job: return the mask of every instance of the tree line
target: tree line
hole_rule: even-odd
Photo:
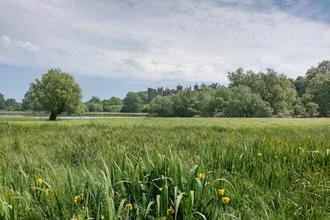
[[[150,103],[150,114],[155,116],[166,117],[191,117],[197,115],[209,117],[311,117],[328,117],[330,113],[330,60],[326,60],[319,63],[317,67],[311,67],[306,73],[305,77],[300,76],[294,80],[289,78],[283,74],[279,74],[271,69],[267,69],[267,72],[260,72],[256,73],[250,70],[245,72],[241,67],[235,72],[229,72],[227,76],[230,82],[228,87],[222,86],[216,88],[212,87],[202,87],[198,92],[194,92],[188,89],[179,93],[164,97],[158,96]]]
[[[324,60],[315,67],[308,69],[304,77],[300,76],[295,79],[290,79],[284,74],[279,74],[270,68],[265,72],[245,71],[241,67],[235,72],[228,72],[229,87],[219,86],[215,83],[209,86],[203,84],[198,91],[191,91],[189,88],[176,94],[164,97],[158,96],[149,104],[147,104],[147,91],[129,92],[123,100],[115,97],[101,101],[99,97],[93,96],[88,102],[82,103],[82,90],[71,75],[61,71],[59,68],[50,70],[34,83],[30,83],[30,87],[21,103],[12,98],[6,99],[0,92],[0,110],[18,111],[23,110],[45,111],[51,113],[50,120],[56,120],[57,116],[63,112],[72,113],[80,115],[86,112],[149,112],[151,116],[166,117],[191,117],[197,115],[209,117],[329,117],[330,113],[330,60]]]

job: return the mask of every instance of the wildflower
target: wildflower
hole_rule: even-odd
[[[281,140],[278,141],[281,142]]]
[[[78,214],[77,216],[78,220],[79,220],[83,217],[82,214]]]
[[[257,153],[259,154],[257,155],[261,157],[263,155],[261,153]]]
[[[130,209],[128,210],[133,210],[133,206],[131,204],[127,204],[125,208],[126,210]]]
[[[102,220],[105,219],[103,215],[101,215],[101,218]]]
[[[84,210],[84,206],[82,204],[82,210]]]
[[[316,154],[320,152],[317,150],[315,150],[314,153],[316,153]]]
[[[173,210],[172,206],[168,209],[167,210],[167,214],[169,215],[174,213],[174,208]]]
[[[219,195],[224,195],[225,193],[225,189],[219,189],[218,191]]]
[[[299,151],[300,150],[303,148],[299,147]]]
[[[284,157],[284,160],[287,160],[287,157]]]
[[[308,137],[311,138],[311,136]]]
[[[276,155],[275,154],[274,159],[277,159],[279,157]]]
[[[76,196],[75,195],[74,202],[76,202],[77,204],[78,200],[82,200],[81,199],[80,195]]]
[[[223,197],[222,200],[223,203],[227,203],[231,200],[227,197]]]
[[[166,217],[163,217],[162,220],[166,220]]]
[[[270,144],[271,145],[272,145],[271,141]]]
[[[214,199],[215,199],[216,195],[215,195],[211,198]]]
[[[266,140],[266,138],[263,139]]]
[[[126,181],[129,181],[129,178],[127,178]]]
[[[45,194],[48,195],[53,192],[50,191],[52,190],[47,188]]]
[[[219,159],[221,159],[221,156],[219,156]]]
[[[203,179],[205,179],[205,175],[201,173],[200,173],[198,177],[198,178]]]
[[[167,172],[169,173],[170,172],[170,168],[167,168]]]
[[[36,181],[37,185],[40,185],[44,182],[40,179],[39,179]]]
[[[160,193],[162,190],[162,188],[159,188]]]

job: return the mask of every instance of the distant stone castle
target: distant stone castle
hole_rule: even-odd
[[[148,97],[147,101],[148,103],[152,101],[153,99],[159,95],[163,97],[164,96],[170,96],[172,94],[176,94],[181,91],[183,90],[183,86],[181,86],[180,83],[177,87],[177,90],[169,90],[167,87],[164,91],[163,88],[164,87],[157,88],[157,90],[152,88],[148,88]],[[199,89],[199,88],[196,82],[196,85],[194,85],[194,91],[198,91]],[[190,89],[191,91],[191,86],[187,89]]]

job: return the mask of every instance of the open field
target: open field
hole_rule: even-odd
[[[200,118],[124,118],[64,120],[49,122],[44,119],[26,118],[0,118],[0,219],[186,219],[330,219],[330,118],[302,119]]]

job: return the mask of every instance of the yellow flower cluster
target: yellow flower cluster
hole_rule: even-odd
[[[79,220],[84,216],[82,214],[78,214],[77,216],[78,220]]]
[[[200,173],[198,177],[200,179],[205,179],[205,175],[202,173]]]
[[[159,191],[162,191],[162,188],[159,188]]]
[[[128,210],[133,210],[133,208],[132,204],[127,204],[125,208],[126,210],[130,209]]]
[[[40,179],[39,179],[36,181],[37,185],[40,185],[44,182]]]
[[[227,197],[223,197],[222,200],[223,203],[228,203],[230,200],[231,199]]]
[[[174,212],[174,208],[173,210],[172,206],[168,209],[167,210],[167,214],[170,215],[171,213],[171,216]]]
[[[52,194],[52,193],[51,189],[48,189],[47,187],[45,194],[47,195]]]
[[[74,202],[76,202],[76,204],[79,200],[83,200],[83,193],[75,197]]]
[[[314,153],[316,153],[316,154],[320,152],[317,150],[315,150]]]
[[[261,153],[257,153],[259,154],[257,155],[261,157],[263,155]]]
[[[274,159],[277,159],[279,157],[276,155],[275,154]]]
[[[225,193],[225,189],[219,189],[218,191],[219,195],[224,195]]]

